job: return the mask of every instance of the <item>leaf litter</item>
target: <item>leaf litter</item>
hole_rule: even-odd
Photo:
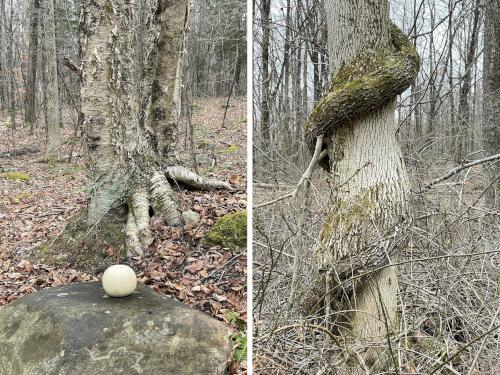
[[[246,363],[240,355],[246,351],[246,337],[241,337],[246,325],[247,317],[246,295],[247,265],[246,248],[233,252],[218,246],[207,246],[203,240],[210,228],[220,217],[246,208],[246,139],[245,98],[232,99],[227,115],[225,128],[221,126],[225,101],[224,97],[196,99],[196,109],[193,114],[194,134],[199,174],[228,181],[236,188],[230,192],[193,191],[180,187],[177,193],[182,208],[195,210],[202,217],[198,225],[189,224],[181,228],[168,227],[160,218],[152,217],[150,224],[156,239],[144,252],[144,256],[121,259],[111,245],[101,250],[108,256],[130,265],[136,272],[139,282],[149,286],[159,293],[171,295],[184,304],[209,314],[233,327],[235,331],[235,352],[239,354],[231,366],[231,374],[246,374]],[[43,264],[27,256],[33,249],[58,235],[64,228],[70,218],[85,207],[85,171],[81,139],[72,140],[73,130],[66,126],[62,131],[61,155],[68,156],[72,141],[77,143],[74,148],[76,155],[71,163],[38,163],[44,148],[44,129],[37,129],[34,135],[27,135],[28,129],[18,130],[14,140],[17,149],[26,148],[41,151],[4,158],[0,158],[0,308],[20,297],[41,289],[74,283],[99,280],[103,270],[97,274],[86,272],[71,264]],[[188,130],[181,123],[179,144],[184,165],[192,167],[189,149]],[[0,120],[0,152],[12,151],[12,130],[2,125]],[[20,172],[30,178],[10,179],[1,175],[7,172]],[[211,145],[209,154],[207,158],[207,144]],[[64,120],[70,121],[65,113]]]

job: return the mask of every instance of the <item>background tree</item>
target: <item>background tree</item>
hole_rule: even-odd
[[[43,16],[43,59],[45,63],[44,70],[45,106],[45,123],[47,131],[47,149],[45,159],[50,160],[57,159],[59,155],[60,141],[60,124],[59,117],[60,113],[59,102],[59,94],[57,68],[56,39],[55,34],[54,4],[53,0],[42,0],[41,9]]]
[[[485,20],[484,43],[484,75],[483,112],[485,148],[489,153],[494,154],[500,152],[500,125],[498,120],[500,112],[500,1],[489,0],[485,2]],[[490,207],[500,209],[500,169],[497,167],[490,170],[490,178],[493,184],[488,194],[488,202]]]

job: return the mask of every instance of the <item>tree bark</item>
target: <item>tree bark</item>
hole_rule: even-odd
[[[391,35],[392,26],[389,20],[389,6],[387,1],[374,2],[367,0],[327,0],[326,5],[328,32],[328,49],[330,57],[330,71],[334,75],[330,92],[314,111],[310,121],[318,121],[318,116],[323,116],[326,122],[335,123],[326,138],[329,163],[325,168],[331,172],[330,183],[332,190],[331,212],[322,228],[319,245],[315,253],[316,260],[325,288],[324,313],[333,317],[331,322],[339,325],[343,335],[349,338],[350,345],[355,343],[367,347],[371,340],[384,342],[397,323],[396,306],[398,285],[395,269],[390,267],[364,278],[349,290],[333,292],[343,280],[362,271],[373,269],[374,264],[389,263],[388,255],[398,251],[405,246],[405,229],[410,221],[411,214],[408,202],[409,186],[407,173],[395,135],[396,126],[394,117],[396,92],[380,106],[368,106],[361,112],[342,118],[342,108],[336,106],[334,98],[331,108],[328,102],[339,90],[359,90],[356,86],[374,80],[354,77],[353,70],[368,71],[381,62],[379,52],[391,50]],[[366,94],[369,99],[382,94],[376,89],[386,84],[399,92],[410,85],[418,70],[418,57],[414,51],[405,51],[410,57],[401,69],[405,72],[404,84],[398,84],[396,79],[374,85],[374,93]],[[387,357],[381,354],[381,350],[374,347],[368,349],[363,357],[365,363],[374,374],[387,366]],[[360,364],[355,361],[346,365],[345,373],[365,373]],[[340,317],[339,309],[354,311],[346,316]],[[349,78],[341,85],[336,83],[340,75]],[[341,112],[328,114],[328,108]],[[409,42],[405,42],[405,49],[412,49]],[[371,91],[373,87],[365,87],[363,91]],[[341,118],[342,122],[336,123],[336,118]]]
[[[459,120],[457,125],[455,141],[456,147],[455,160],[457,163],[461,162],[467,152],[468,138],[467,140],[468,129],[472,126],[471,122],[469,97],[471,88],[473,68],[476,58],[476,54],[479,34],[480,0],[476,0],[474,5],[471,34],[470,33],[469,45],[465,59],[465,68],[459,95],[459,107],[458,105]]]
[[[485,7],[484,51],[483,69],[484,73],[483,96],[483,116],[484,146],[488,153],[492,155],[498,153],[500,149],[500,128],[498,120],[500,115],[500,0],[485,0]],[[488,193],[486,199],[487,205],[493,208],[500,209],[500,167],[497,162],[496,166],[492,165],[489,170],[489,180],[498,179]]]
[[[13,2],[14,1],[10,0],[10,10],[9,31],[8,54],[9,83],[9,90],[10,96],[9,110],[11,122],[12,131],[16,130],[16,94],[15,85],[14,62],[14,38],[13,29],[14,9]]]
[[[59,158],[60,142],[59,104],[58,78],[57,73],[57,63],[55,33],[54,4],[53,0],[41,0],[42,12],[44,19],[43,50],[45,65],[42,69],[45,69],[45,94],[46,116],[47,138],[47,147],[45,155],[45,160],[56,160]]]
[[[29,57],[30,65],[28,68],[28,79],[25,101],[25,121],[30,129],[30,133],[33,133],[36,119],[35,111],[37,74],[38,50],[38,29],[40,6],[40,0],[34,0],[32,6],[30,21],[29,46]]]
[[[160,34],[157,48],[154,51],[156,61],[152,61],[155,70],[152,86],[152,101],[150,111],[151,128],[153,129],[157,142],[157,151],[164,157],[172,157],[171,145],[175,143],[175,133],[179,119],[181,106],[181,79],[184,48],[184,26],[187,20],[187,7],[185,1],[175,1],[167,7],[160,17]]]
[[[270,125],[270,82],[269,65],[270,21],[270,14],[271,0],[263,0],[261,4],[262,41],[261,46],[262,59],[261,57],[262,70],[261,107],[261,128],[262,140],[264,144],[263,148],[266,153],[270,144],[271,139],[270,132],[271,132]]]
[[[136,83],[133,60],[135,49],[133,29],[134,7],[127,0],[93,1],[82,9],[81,39],[83,58],[82,97],[82,109],[85,119],[84,124],[89,153],[89,170],[87,227],[94,227],[111,209],[124,205],[128,205],[128,217],[126,230],[128,254],[140,254],[152,241],[149,225],[149,206],[153,208],[156,214],[163,216],[168,224],[177,224],[181,217],[171,187],[161,170],[160,159],[155,150],[155,130],[149,126],[154,122],[149,120],[147,104],[137,99]],[[153,55],[161,39],[161,21],[168,22],[173,20],[162,20],[165,10],[162,2],[150,1],[153,11],[147,15],[146,24],[150,25],[142,42],[143,53],[147,56]],[[138,76],[146,80],[143,87],[151,89],[153,81],[151,71],[155,72],[157,67],[153,58],[154,68]],[[180,0],[175,5],[182,3],[182,14],[174,16],[183,20],[187,2]],[[172,65],[177,66],[176,52],[167,68],[171,75]],[[183,23],[172,30],[178,33],[183,33]],[[170,122],[170,116],[166,112],[165,120]],[[158,90],[169,89],[173,87],[165,87]]]
[[[108,212],[124,205],[128,211],[126,229],[127,255],[141,255],[153,239],[149,225],[150,211],[170,225],[182,224],[181,210],[165,173],[169,172],[171,178],[202,188],[226,188],[231,187],[202,179],[195,175],[174,167],[169,163],[176,158],[166,159],[174,150],[175,137],[180,105],[181,66],[184,35],[188,5],[188,0],[163,1],[149,0],[139,9],[127,0],[99,0],[88,3],[82,10],[80,27],[83,61],[81,93],[86,141],[89,149],[88,167],[89,173],[86,226],[90,230],[95,227]],[[133,60],[139,54],[143,55],[144,71],[138,72]],[[146,27],[134,35],[134,20],[142,19]],[[146,12],[138,17],[136,11]],[[165,159],[168,165],[165,169]]]
[[[7,62],[7,52],[8,48],[7,33],[7,23],[5,9],[5,0],[0,0],[0,81],[0,109],[3,109],[7,108],[8,99],[8,78],[10,74]]]

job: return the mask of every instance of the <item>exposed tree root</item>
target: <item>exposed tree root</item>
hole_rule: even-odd
[[[152,175],[150,188],[151,200],[151,205],[156,215],[162,217],[168,225],[175,226],[181,224],[181,214],[178,203],[175,198],[175,194],[167,179],[164,174],[156,170]]]
[[[154,169],[149,180],[145,178],[139,179],[141,183],[132,183],[132,174],[115,175],[112,183],[106,183],[101,180],[96,181],[94,187],[90,193],[91,198],[88,205],[88,209],[70,221],[78,224],[70,224],[56,240],[43,246],[53,248],[65,255],[69,250],[80,252],[85,248],[89,246],[93,248],[92,253],[105,252],[105,248],[111,248],[115,252],[119,251],[124,256],[142,256],[144,252],[153,241],[153,236],[150,226],[150,214],[163,219],[168,226],[178,226],[183,225],[187,222],[197,222],[196,214],[190,211],[182,212],[174,191],[165,174],[159,169]],[[183,167],[176,167],[169,169],[169,177],[173,180],[187,186],[198,189],[209,190],[221,189],[225,190],[232,189],[231,185],[222,181],[209,180],[189,171]],[[106,232],[105,236],[101,239],[100,232]],[[52,256],[53,260],[57,261],[58,257]],[[114,220],[109,220],[110,214]]]
[[[152,208],[155,216],[163,218],[168,225],[173,226],[182,225],[184,222],[184,216],[180,209],[173,190],[168,181],[165,175],[158,170],[155,170],[152,175],[148,189],[142,186],[137,187],[128,200],[128,216],[126,228],[127,248],[127,255],[132,256],[143,256],[143,250],[151,244],[153,239],[149,224],[149,209]],[[175,166],[167,168],[167,176],[171,179],[184,185],[200,190],[214,190],[218,189],[231,190],[233,189],[231,185],[223,181],[209,180],[181,166]]]
[[[197,174],[182,166],[173,166],[167,168],[167,177],[175,181],[183,184],[194,189],[201,190],[233,190],[233,187],[228,183],[223,181],[215,180],[210,180],[203,177]]]
[[[148,247],[152,243],[153,239],[149,224],[150,215],[149,214],[149,193],[144,187],[140,187],[129,197],[128,210],[128,215],[125,233],[126,233],[127,245],[127,255],[132,256],[132,255],[141,256],[143,255],[143,249]]]

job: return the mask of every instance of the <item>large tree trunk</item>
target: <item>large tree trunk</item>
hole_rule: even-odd
[[[95,1],[83,9],[81,35],[83,58],[82,111],[85,117],[85,133],[89,149],[89,170],[91,179],[88,186],[88,203],[87,226],[91,227],[97,224],[111,209],[128,204],[128,217],[126,229],[128,252],[138,254],[152,242],[149,226],[149,210],[150,204],[156,214],[165,218],[167,224],[177,224],[181,217],[171,188],[161,169],[160,159],[155,149],[156,140],[149,120],[147,104],[136,98],[134,65],[132,59],[135,49],[133,29],[134,10],[132,4],[125,0]],[[168,81],[175,74],[180,44],[170,46],[170,50],[161,44],[170,42],[166,38],[183,32],[186,0],[178,0],[164,7],[163,2],[149,1],[152,11],[147,16],[146,24],[150,26],[143,37],[142,46],[144,55],[150,56],[160,44],[162,49],[171,53],[169,64],[165,69],[168,73]],[[154,57],[147,64],[154,64],[153,68],[143,73],[145,90],[150,89],[153,80],[150,71],[161,69],[162,57]],[[173,22],[178,19],[183,20],[169,28],[171,35],[162,34],[161,22]],[[162,120],[168,123],[172,120],[171,113],[164,113],[160,119],[158,108],[154,110],[154,121]],[[174,86],[170,84],[156,89],[154,99],[158,98],[158,92],[173,93]],[[178,14],[171,13],[168,20],[162,19],[167,8],[179,10]]]
[[[85,133],[89,151],[88,167],[90,180],[88,186],[88,206],[86,224],[88,230],[93,229],[110,210],[124,206],[128,211],[125,233],[128,255],[141,255],[143,251],[153,240],[149,225],[150,211],[170,225],[182,224],[181,212],[167,177],[194,187],[206,189],[231,188],[228,184],[207,181],[181,167],[172,167],[175,157],[165,158],[175,152],[175,131],[179,115],[181,62],[188,5],[188,0],[162,1],[150,0],[141,7],[136,7],[128,0],[95,0],[82,8],[81,39],[83,62],[83,70],[81,91]],[[142,64],[134,64],[133,57],[140,55],[144,64],[144,71],[137,71]],[[145,27],[134,33],[134,20],[142,20]]]
[[[45,88],[46,121],[47,133],[47,146],[45,158],[48,160],[55,160],[59,159],[60,139],[59,108],[58,78],[57,76],[57,63],[55,33],[54,4],[52,0],[41,0],[42,12],[44,19],[43,50],[45,65]]]
[[[486,0],[485,5],[484,57],[484,66],[483,64],[484,76],[483,115],[483,124],[485,143],[485,149],[492,155],[500,152],[500,125],[499,121],[500,113],[500,0]],[[500,167],[497,162],[497,166],[492,166],[490,172],[490,181],[497,179],[491,188],[487,196],[487,205],[500,210]]]
[[[405,36],[390,23],[388,2],[363,0],[327,0],[326,4],[328,31],[328,47],[330,58],[330,69],[333,76],[330,91],[313,112],[306,130],[306,138],[311,145],[316,135],[324,134],[327,147],[327,160],[322,166],[330,172],[330,185],[332,189],[331,211],[320,233],[320,244],[316,250],[316,261],[326,289],[319,293],[324,296],[324,312],[351,343],[366,347],[371,342],[384,342],[396,324],[397,280],[395,269],[390,267],[364,277],[349,288],[343,283],[351,277],[373,270],[389,262],[390,255],[405,246],[405,229],[410,221],[411,215],[408,200],[409,189],[407,172],[395,136],[396,125],[394,117],[396,96],[409,86],[418,72],[419,60],[412,46]],[[365,364],[375,373],[386,365],[387,358],[377,349],[368,349],[363,356]],[[355,364],[348,362],[346,373],[366,373],[354,358]],[[353,311],[347,315],[338,311]]]

